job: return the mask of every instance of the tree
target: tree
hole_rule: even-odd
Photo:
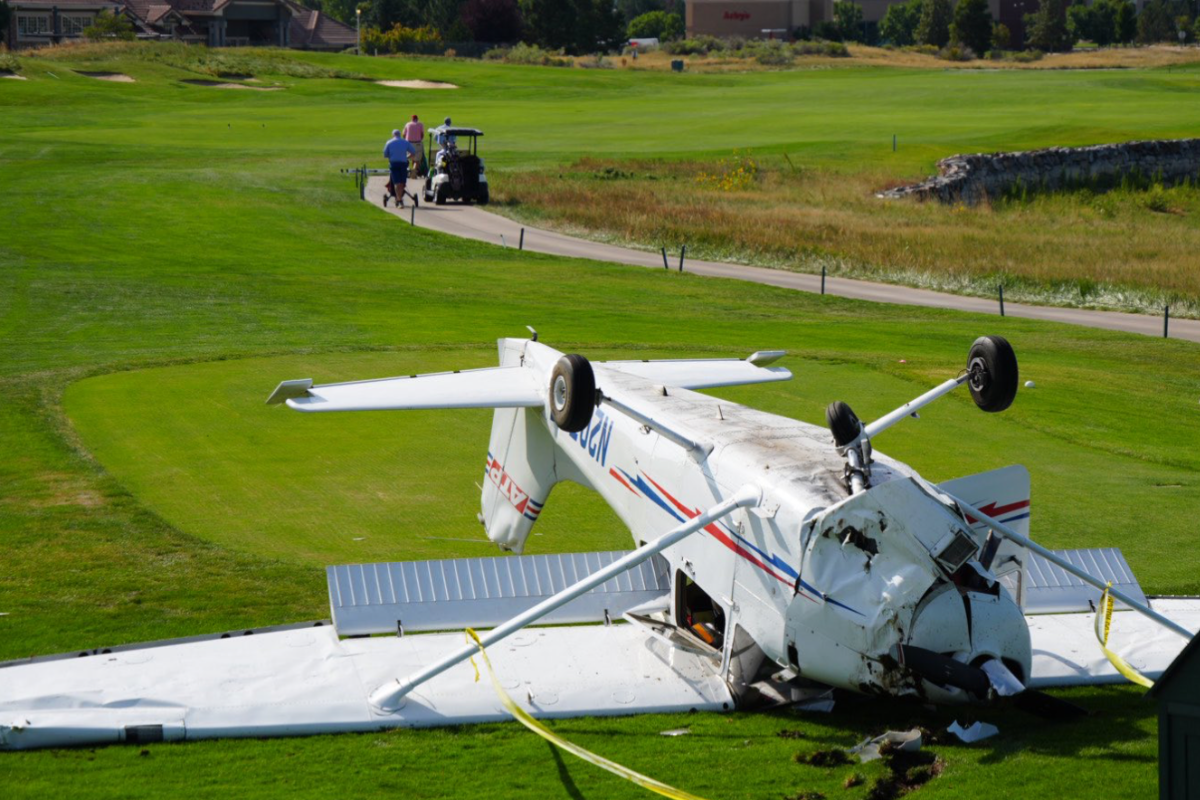
[[[11,9],[5,0],[0,0],[0,30],[6,38],[9,29],[11,17]]]
[[[1031,19],[1027,41],[1028,47],[1046,52],[1060,52],[1069,51],[1073,44],[1067,27],[1066,12],[1063,0],[1041,0],[1038,10],[1033,15],[1028,15]]]
[[[553,50],[562,49],[571,54],[581,54],[618,49],[625,41],[625,24],[620,12],[616,10],[610,0],[519,0],[521,14],[526,24],[525,41]]]
[[[83,30],[83,36],[89,40],[93,41],[113,39],[132,41],[137,37],[131,22],[124,14],[115,14],[106,9],[100,11],[94,19],[93,24]]]
[[[1090,39],[1100,46],[1108,46],[1116,40],[1116,17],[1118,9],[1118,3],[1113,0],[1097,0],[1091,9],[1090,32]]]
[[[844,41],[862,42],[864,38],[862,6],[852,0],[835,0],[834,7],[834,19],[840,30]]]
[[[976,54],[981,55],[988,50],[991,43],[993,22],[987,0],[960,0],[954,12],[953,37],[955,41],[972,49]]]
[[[1137,32],[1137,15],[1133,3],[1128,0],[1114,0],[1116,7],[1113,29],[1114,37],[1113,41],[1122,44],[1129,44],[1135,39]]]
[[[1071,5],[1067,10],[1067,26],[1072,43],[1085,39],[1093,41],[1093,9],[1086,5],[1086,3],[1081,2]]]
[[[609,52],[621,49],[626,42],[624,19],[611,0],[576,0],[580,7],[579,20],[576,30],[576,53]]]
[[[992,34],[991,45],[993,50],[1001,51],[1008,49],[1011,45],[1012,38],[1010,29],[1002,23],[995,23],[992,28]]]
[[[879,25],[879,34],[884,41],[896,46],[908,46],[916,43],[915,32],[920,20],[923,4],[923,0],[907,0],[907,2],[889,5],[885,14]]]
[[[550,49],[558,49],[567,47],[572,43],[575,18],[575,3],[568,0],[520,0],[519,9],[526,25],[525,36],[526,41]]]
[[[953,8],[950,0],[923,0],[920,18],[915,33],[915,38],[918,43],[930,45],[940,48],[944,47],[948,44],[950,37],[950,27],[953,17]]]
[[[682,35],[684,28],[683,20],[677,15],[662,11],[651,11],[637,17],[630,22],[626,31],[628,39],[655,38],[664,41],[676,38]]]
[[[616,7],[627,24],[636,18],[653,11],[666,11],[666,6],[664,0],[616,0]]]
[[[367,0],[362,15],[362,25],[375,27],[387,32],[399,24],[408,28],[415,28],[423,26],[423,16],[417,0]],[[355,21],[355,6],[349,4],[348,15],[342,20],[353,25]],[[325,0],[331,5],[337,0]]]
[[[1136,40],[1142,44],[1149,44],[1161,42],[1173,42],[1176,38],[1176,28],[1171,9],[1164,0],[1150,0],[1143,7],[1137,18],[1137,31]]]
[[[436,29],[446,40],[461,40],[461,36],[466,35],[467,31],[460,26],[461,19],[460,0],[422,0],[420,4],[421,12],[420,24]]]
[[[493,43],[511,43],[519,41],[521,37],[522,21],[516,0],[468,0],[463,9],[462,16],[475,41]]]

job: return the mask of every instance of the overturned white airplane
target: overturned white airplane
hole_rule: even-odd
[[[494,407],[480,518],[490,540],[519,555],[555,484],[570,480],[599,492],[631,530],[636,550],[622,552],[337,566],[328,569],[333,625],[318,623],[16,661],[0,666],[0,749],[128,741],[298,734],[496,720],[507,715],[465,661],[475,650],[459,633],[413,633],[479,627],[506,686],[533,715],[550,717],[729,708],[739,704],[794,701],[814,686],[948,703],[1011,701],[1039,714],[1062,715],[1075,709],[1038,688],[1124,680],[1093,640],[1091,611],[1105,586],[1123,603],[1119,653],[1152,678],[1164,669],[1200,625],[1200,600],[1146,599],[1117,550],[1051,552],[1029,541],[1030,480],[1023,467],[1011,467],[935,485],[872,448],[874,437],[964,383],[983,411],[1003,411],[1017,395],[1017,362],[1009,343],[995,336],[978,339],[961,374],[867,426],[842,402],[828,407],[829,430],[699,394],[695,390],[791,379],[774,350],[741,359],[595,362],[541,345],[535,337],[500,340],[500,367],[319,386],[308,380],[283,382],[267,400],[305,412]],[[528,627],[537,623],[598,623],[591,626]]]

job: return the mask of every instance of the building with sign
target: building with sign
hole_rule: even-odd
[[[707,35],[720,37],[741,36],[747,38],[789,38],[800,27],[810,28],[819,22],[833,19],[833,0],[689,0],[686,4],[686,30],[688,36]]]

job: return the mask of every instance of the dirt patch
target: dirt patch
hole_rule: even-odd
[[[76,71],[77,74],[98,80],[122,83],[135,83],[135,79],[128,75],[122,73],[104,72]]]
[[[376,80],[375,84],[396,88],[421,89],[455,89],[459,88],[457,85],[449,83],[420,80]]]
[[[186,84],[221,89],[247,90],[260,91],[276,91],[284,89],[282,87],[273,87],[251,86],[237,83],[233,83],[209,80],[193,79],[187,79],[180,81]]]

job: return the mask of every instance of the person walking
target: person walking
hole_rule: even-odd
[[[414,146],[417,151],[413,164],[417,177],[423,177],[425,173],[425,160],[423,146],[423,142],[425,135],[425,128],[418,115],[414,113],[411,120],[403,127],[403,138]]]
[[[392,138],[387,142],[383,150],[383,156],[388,160],[390,169],[390,181],[383,199],[383,206],[387,208],[389,193],[394,200],[397,207],[404,208],[403,198],[406,191],[409,166],[409,158],[416,152],[416,148],[408,141],[403,138],[402,130],[393,130]]]

